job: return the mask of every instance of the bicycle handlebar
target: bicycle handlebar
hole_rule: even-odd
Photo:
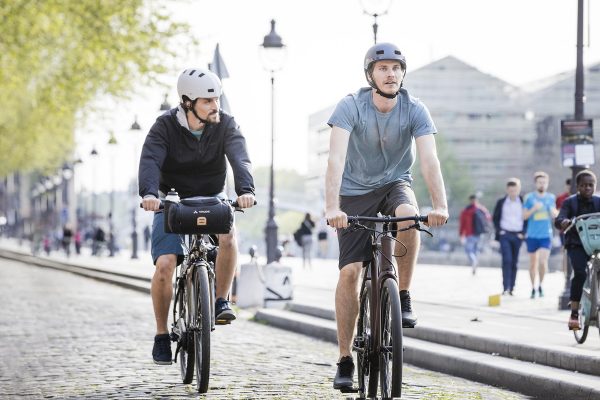
[[[600,217],[600,212],[597,212],[593,213],[583,214],[571,219],[571,222],[567,228],[566,227],[563,233],[566,234],[575,224],[578,220],[591,217]]]
[[[348,223],[373,222],[392,222],[390,223],[397,222],[411,221],[418,222],[428,222],[428,216],[414,215],[416,216],[405,217],[401,217],[383,216],[379,217],[357,216],[348,216]]]
[[[234,211],[240,211],[244,209],[240,208],[237,202],[237,201],[229,199],[224,199],[236,210]],[[164,199],[159,199],[160,201],[159,210],[163,210],[164,208]],[[140,208],[143,208],[143,203],[139,202],[141,203],[139,204]],[[252,205],[256,205],[258,201],[254,200],[254,204]]]

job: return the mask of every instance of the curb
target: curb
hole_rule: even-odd
[[[97,269],[74,265],[55,260],[45,259],[8,250],[0,249],[0,258],[5,258],[41,267],[53,269],[72,273],[97,280],[102,282],[114,284],[126,288],[146,293],[150,293],[150,279],[121,273],[107,272]]]
[[[586,355],[569,353],[562,350],[554,350],[538,346],[473,335],[464,332],[447,330],[424,326],[419,326],[415,328],[403,330],[404,336],[435,343],[490,354],[494,354],[504,357],[521,361],[536,363],[542,365],[593,375],[600,376],[600,358]],[[334,321],[336,311],[303,304],[288,303],[287,309],[294,312]]]
[[[404,359],[407,363],[420,367],[504,388],[543,399],[559,399],[572,398],[593,400],[600,399],[600,390],[597,377],[547,366],[444,345],[405,336],[404,348],[405,346]],[[337,344],[337,334],[335,322],[312,316],[302,315],[289,311],[270,309],[261,309],[255,315],[255,319],[279,328],[292,331]]]

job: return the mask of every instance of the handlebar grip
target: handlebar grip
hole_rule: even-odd
[[[161,200],[161,202],[159,206],[159,210],[163,210],[164,208],[164,204]],[[143,208],[143,203],[140,202],[139,205],[140,208]]]
[[[238,207],[239,209],[239,206],[237,202],[238,201],[230,201],[231,206],[237,209]],[[257,205],[257,201],[255,200],[254,199],[253,205]]]

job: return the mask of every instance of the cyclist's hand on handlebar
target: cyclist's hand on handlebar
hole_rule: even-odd
[[[241,208],[251,208],[255,203],[255,198],[253,194],[248,193],[242,195],[238,197],[236,201],[240,209]]]
[[[572,222],[569,218],[565,219],[560,223],[562,231],[563,230],[565,230]]]
[[[428,220],[425,224],[430,227],[435,227],[444,225],[447,221],[449,217],[448,210],[443,208],[437,208],[432,210],[432,211],[428,213]]]
[[[348,227],[348,219],[347,214],[342,211],[338,209],[339,210],[326,211],[326,218],[329,225],[335,228],[344,228]]]
[[[147,211],[158,211],[160,207],[161,202],[158,198],[151,196],[142,199],[142,207]]]

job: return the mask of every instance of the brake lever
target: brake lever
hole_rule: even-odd
[[[431,237],[433,237],[433,234],[428,230],[424,228],[419,224],[417,224],[414,228],[421,232],[425,232],[427,234]]]

